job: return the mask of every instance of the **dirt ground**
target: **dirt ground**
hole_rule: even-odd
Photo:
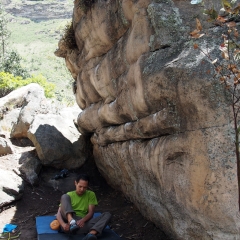
[[[66,188],[73,176],[79,173],[86,173],[90,175],[91,181],[89,186],[96,194],[99,204],[97,207],[96,211],[101,212],[108,211],[113,215],[109,227],[113,230],[123,239],[152,240],[168,240],[169,238],[159,229],[152,223],[143,217],[133,204],[120,192],[111,188],[98,171],[95,165],[93,158],[91,158],[79,169],[75,170],[71,170],[68,178],[58,180],[54,180],[57,185],[49,184],[49,178],[54,176],[60,171],[56,169],[44,167],[39,175],[39,186],[32,187],[29,183],[25,182],[24,192],[21,199],[11,204],[0,209],[0,223],[9,223],[16,224],[20,227],[21,235],[19,239],[24,240],[37,240],[37,234],[35,224],[35,217],[46,215],[54,215],[58,208],[60,197],[67,190],[63,188]]]

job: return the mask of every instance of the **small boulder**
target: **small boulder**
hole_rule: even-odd
[[[21,198],[23,193],[24,185],[23,179],[17,175],[17,174],[12,171],[6,170],[4,169],[0,169],[0,177],[1,175],[0,182],[0,207],[1,207],[10,203]]]
[[[2,131],[3,135],[4,133],[6,137],[10,137],[10,134],[12,130],[13,125],[16,125],[17,123],[20,112],[20,108],[16,108],[6,112],[7,113],[3,115],[3,117],[0,122],[0,131]]]
[[[81,136],[73,122],[73,119],[69,118],[69,114],[63,116],[51,114],[41,114],[37,115],[32,123],[30,128],[28,132],[28,137],[33,143],[36,148],[37,153],[40,160],[43,165],[59,168],[73,169],[82,166],[88,156],[85,152],[85,140],[83,136]]]
[[[36,156],[36,153],[35,150],[28,152],[22,154],[21,158],[18,160],[23,163],[19,169],[20,171],[24,176],[26,181],[27,181],[32,185],[34,186],[38,185],[39,182],[38,175],[39,174],[42,167],[42,165],[40,161]]]
[[[0,156],[8,154],[11,154],[13,152],[11,143],[6,139],[1,137],[0,138]]]

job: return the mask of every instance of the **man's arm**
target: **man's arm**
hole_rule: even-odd
[[[95,207],[95,205],[89,205],[88,208],[88,214],[80,220],[77,221],[77,225],[80,227],[83,227],[85,223],[86,222],[92,218],[94,213]]]
[[[60,207],[59,207],[56,217],[62,227],[64,231],[69,231],[70,226],[69,225],[69,224],[64,222],[62,218],[61,212],[60,211]]]

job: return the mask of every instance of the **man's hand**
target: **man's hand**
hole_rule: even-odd
[[[68,232],[70,229],[70,225],[67,223],[63,223],[62,227],[65,232]]]
[[[85,222],[84,223],[83,219],[81,219],[77,221],[77,225],[81,228],[84,226]]]

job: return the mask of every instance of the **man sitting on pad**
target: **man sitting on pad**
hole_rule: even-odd
[[[66,194],[62,195],[61,199],[61,203],[57,215],[57,219],[59,222],[63,231],[68,232],[73,232],[77,234],[88,233],[82,240],[92,240],[97,239],[97,236],[101,234],[103,230],[107,225],[111,217],[111,214],[107,212],[103,213],[99,216],[93,218],[94,210],[96,205],[98,204],[95,193],[93,191],[87,190],[89,182],[89,177],[85,174],[81,174],[75,179],[75,184],[76,190],[69,192]]]

